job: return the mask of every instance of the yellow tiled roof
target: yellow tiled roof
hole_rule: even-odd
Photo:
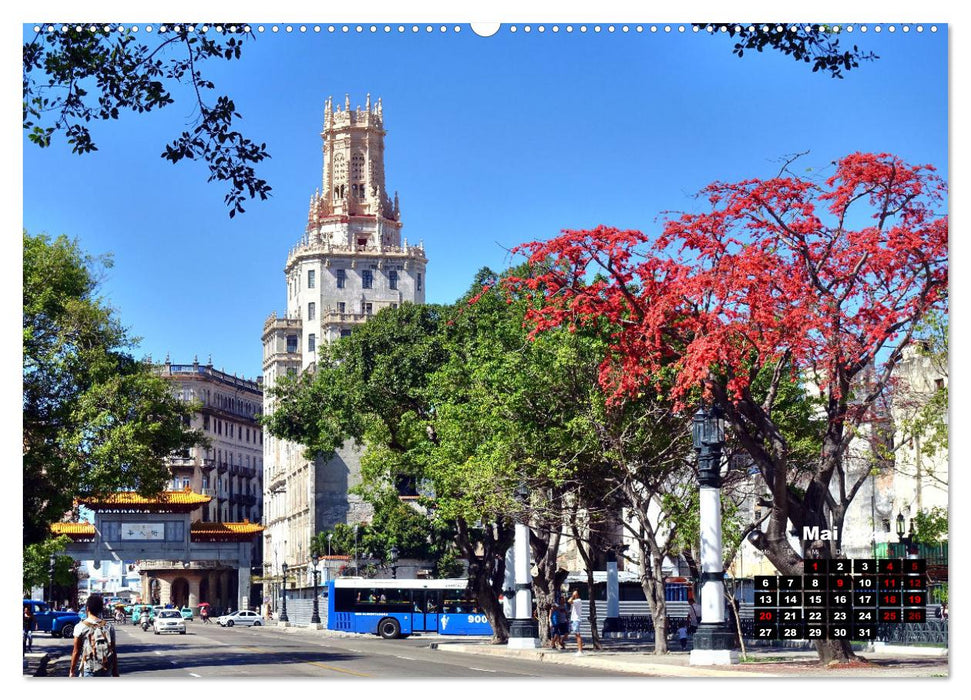
[[[191,535],[202,534],[254,534],[263,531],[265,528],[261,525],[244,520],[243,522],[196,522],[191,524],[190,531]]]
[[[95,536],[95,528],[93,524],[86,522],[59,522],[51,525],[51,532],[55,535],[82,536]]]
[[[117,492],[98,497],[93,497],[78,499],[78,503],[85,505],[123,506],[128,505],[200,505],[211,501],[212,497],[197,493],[187,489],[182,491],[164,491],[157,497],[146,498],[134,492]]]

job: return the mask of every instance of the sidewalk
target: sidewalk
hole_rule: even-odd
[[[586,646],[582,655],[577,655],[574,648],[559,652],[549,649],[510,649],[502,645],[493,645],[487,642],[468,642],[440,641],[432,643],[431,647],[443,652],[515,657],[556,664],[562,664],[660,677],[679,678],[778,678],[811,676],[826,677],[946,677],[950,674],[947,655],[928,656],[923,650],[902,647],[886,647],[878,651],[856,651],[865,661],[836,667],[820,666],[816,651],[795,651],[783,649],[761,649],[749,652],[745,662],[729,666],[693,666],[689,664],[690,652],[673,651],[665,655],[654,656],[650,647],[620,640],[604,640],[604,649],[593,650]]]

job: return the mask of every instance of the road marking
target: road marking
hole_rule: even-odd
[[[162,652],[156,650],[156,651],[153,652],[158,655],[162,655]]]
[[[492,669],[487,669],[476,667],[469,667],[470,670],[473,670],[485,672],[490,672],[495,673],[496,671]]]
[[[347,650],[354,653],[364,653],[363,651],[356,649],[348,648]]]
[[[189,675],[196,678],[200,678],[202,677],[198,674],[190,672]]]
[[[369,674],[361,673],[338,667],[325,664],[320,662],[312,661],[308,661],[307,663],[318,666],[326,669],[360,677],[371,677]]]
[[[170,659],[170,663],[174,665],[177,665],[177,661],[171,660]]]
[[[417,659],[410,657],[396,655],[396,658],[403,659],[403,660],[416,661]]]

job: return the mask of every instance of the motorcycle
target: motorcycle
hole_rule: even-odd
[[[147,615],[144,615],[141,623],[141,627],[143,631],[148,631],[152,627]]]

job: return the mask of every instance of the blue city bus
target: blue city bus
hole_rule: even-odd
[[[367,634],[376,634],[386,639],[402,638],[420,632],[448,635],[492,635],[492,629],[485,615],[479,609],[466,579],[385,579],[337,578],[328,582],[328,629],[339,631]]]

